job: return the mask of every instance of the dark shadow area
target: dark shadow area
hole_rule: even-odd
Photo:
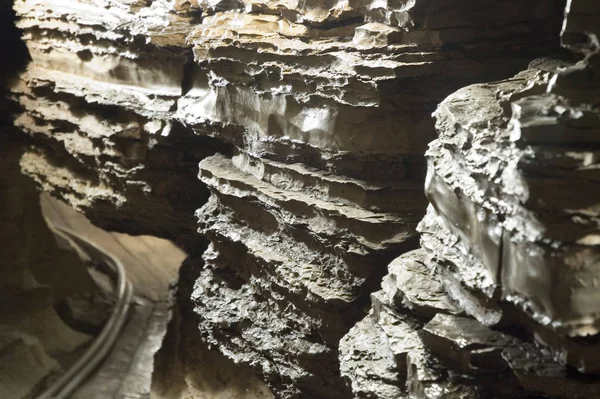
[[[6,87],[9,81],[15,74],[24,69],[30,60],[30,57],[27,49],[21,38],[21,33],[15,26],[16,15],[12,7],[12,0],[0,0],[0,50],[4,56],[0,64],[0,129],[4,128],[8,126],[12,126],[12,116],[15,110],[15,104],[6,100]]]

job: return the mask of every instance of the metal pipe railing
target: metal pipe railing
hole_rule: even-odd
[[[116,291],[117,301],[112,313],[101,331],[92,344],[80,358],[57,380],[40,395],[37,399],[63,399],[71,395],[100,364],[112,348],[126,320],[133,296],[133,287],[127,279],[125,269],[120,261],[113,255],[100,248],[71,229],[54,225],[49,221],[48,226],[58,235],[73,245],[77,251],[92,260],[100,260],[113,271],[116,278]]]

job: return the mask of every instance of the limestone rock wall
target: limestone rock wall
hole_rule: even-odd
[[[191,295],[203,341],[266,381],[277,397],[346,398],[352,395],[339,373],[338,342],[367,311],[370,293],[377,288],[390,260],[418,246],[417,227],[428,205],[421,190],[425,177],[424,150],[436,134],[430,114],[445,96],[470,83],[507,78],[556,46],[564,2],[545,0],[455,0],[378,2],[352,1],[117,1],[16,0],[14,6],[33,62],[10,89],[23,110],[14,123],[33,138],[33,144],[21,159],[22,170],[36,180],[42,189],[69,202],[103,228],[135,234],[151,234],[173,239],[196,259],[203,253],[203,266],[194,269],[196,282]],[[449,298],[443,306],[457,307]]]
[[[21,159],[23,171],[36,179],[43,189],[65,200],[103,228],[135,234],[150,234],[186,242],[186,236],[195,235],[194,209],[207,198],[207,190],[196,181],[197,161],[219,149],[226,153],[227,149],[210,139],[196,136],[172,118],[182,91],[184,67],[191,53],[185,43],[185,33],[192,29],[191,17],[180,17],[159,1],[150,8],[143,2],[108,3],[88,2],[41,2],[16,1],[14,6],[19,18],[17,25],[21,30],[32,59],[26,72],[11,87],[14,97],[25,111],[15,120],[15,125],[35,138],[34,146]]]
[[[245,126],[241,138],[215,133],[236,146],[233,157],[215,155],[200,162],[200,179],[211,189],[212,197],[197,213],[202,233],[212,241],[204,256],[206,267],[198,279],[192,299],[201,318],[200,329],[207,340],[237,362],[255,369],[280,397],[348,398],[351,394],[339,376],[337,343],[363,314],[368,295],[378,285],[386,264],[396,256],[415,247],[415,223],[424,213],[422,150],[433,134],[429,116],[439,98],[462,82],[503,77],[531,51],[552,36],[552,4],[544,2],[522,11],[516,21],[474,6],[458,17],[455,3],[417,2],[400,6],[389,4],[381,15],[361,4],[351,5],[352,13],[316,22],[311,4],[290,20],[285,6],[280,6],[280,15],[259,15],[251,5],[238,15],[216,13],[202,21],[208,26],[195,44],[194,53],[199,66],[213,68],[213,82],[224,109],[220,117]],[[479,30],[483,26],[494,26],[494,34],[487,35]],[[489,3],[500,10],[509,4]],[[529,42],[522,34],[538,38]],[[231,28],[231,18],[240,25]]]
[[[536,323],[527,327],[535,330],[542,340],[559,349],[567,362],[582,371],[596,373],[599,369],[589,343],[584,344],[575,338],[593,336],[598,333],[596,271],[597,229],[595,209],[597,201],[595,177],[594,138],[600,124],[597,61],[599,48],[597,28],[590,27],[589,21],[597,16],[600,9],[583,2],[572,1],[568,4],[562,34],[563,46],[583,54],[583,59],[575,64],[553,65],[548,70],[518,81],[509,86],[501,84],[468,87],[446,99],[435,114],[440,138],[432,143],[427,154],[431,168],[426,191],[433,205],[421,225],[423,245],[441,259],[442,230],[456,238],[454,247],[472,255],[472,263],[458,256],[452,260],[460,271],[453,274],[459,286],[484,294],[481,311],[503,315],[508,312],[498,306],[498,300],[506,301]],[[462,274],[481,276],[466,288]],[[466,114],[469,109],[479,109],[483,112]],[[490,321],[473,313],[482,322]],[[465,107],[465,98],[472,104]]]
[[[597,23],[600,9],[595,3],[575,0],[567,2],[561,37],[562,45],[578,54],[575,58],[550,58],[533,60],[528,69],[507,80],[468,86],[447,97],[434,113],[438,138],[431,143],[426,154],[428,168],[425,189],[430,204],[426,215],[419,225],[422,248],[392,261],[380,291],[373,294],[371,314],[355,326],[340,344],[341,369],[358,397],[397,397],[404,394],[411,398],[498,397],[529,397],[584,398],[600,394],[597,357],[598,320],[597,257],[597,202],[595,145],[600,119],[597,61],[599,48]]]

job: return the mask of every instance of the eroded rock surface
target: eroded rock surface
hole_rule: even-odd
[[[422,344],[408,353],[408,373],[399,371],[396,380],[386,379],[387,385],[404,386],[404,394],[416,398],[590,397],[599,395],[597,269],[597,204],[595,144],[600,118],[597,61],[599,48],[597,23],[600,9],[596,3],[574,0],[567,2],[561,39],[564,47],[579,54],[576,58],[539,58],[511,79],[468,86],[445,98],[434,114],[438,136],[427,150],[428,170],[425,187],[430,206],[419,226],[422,248],[392,261],[379,293],[373,294],[372,311],[361,323],[372,323],[380,308],[390,308],[401,315],[423,319],[408,332],[398,331],[393,338],[399,340],[417,334]],[[349,333],[340,343],[342,372],[358,397],[395,397],[364,384],[363,369],[378,367],[378,355],[394,347],[378,338]],[[379,331],[396,324],[379,320]],[[398,363],[385,365],[389,369],[399,369]],[[429,293],[420,298],[420,288]],[[349,367],[360,362],[361,368]]]
[[[173,239],[197,260],[202,252],[204,265],[193,269],[195,284],[191,297],[202,339],[239,365],[254,371],[279,397],[344,398],[352,395],[339,374],[338,342],[364,315],[370,293],[376,289],[389,261],[417,246],[417,225],[425,213],[426,203],[422,190],[426,167],[422,155],[435,132],[430,116],[443,97],[472,82],[505,78],[526,67],[529,60],[557,45],[563,1],[453,0],[395,2],[168,1],[15,0],[15,8],[33,61],[10,90],[23,110],[15,124],[33,138],[33,145],[21,159],[22,170],[35,179],[42,189],[66,200],[103,228],[135,234],[151,234]],[[477,268],[473,282],[458,275],[431,276],[430,258],[420,256],[406,271],[400,267],[384,282],[384,299],[373,297],[379,308],[352,334],[390,341],[393,348],[376,353],[385,372],[406,375],[400,384],[390,382],[388,393],[399,392],[407,380],[421,396],[439,389],[465,396],[459,375],[440,380],[446,369],[433,363],[416,335],[407,342],[392,337],[418,327],[439,312],[455,315],[476,314],[489,325],[498,322],[502,312],[494,307],[494,285]],[[455,291],[478,296],[480,304],[447,292],[446,281],[455,281]],[[396,332],[387,330],[387,319],[396,321]],[[399,306],[410,310],[405,318],[396,311]],[[193,215],[195,209],[201,227],[198,235]]]
[[[202,318],[201,331],[232,358],[255,369],[268,382],[276,394],[283,397],[349,397],[337,374],[337,342],[362,315],[362,307],[391,259],[414,247],[415,221],[422,217],[424,209],[419,192],[424,178],[420,154],[433,132],[429,120],[433,100],[458,83],[502,74],[489,60],[509,57],[505,72],[520,61],[508,49],[519,41],[523,26],[514,31],[506,25],[507,20],[476,10],[457,17],[450,3],[414,3],[396,11],[392,4],[375,14],[369,5],[348,5],[349,13],[314,20],[316,10],[309,4],[291,19],[287,5],[265,15],[254,3],[236,15],[200,5],[209,15],[190,37],[200,70],[211,69],[207,84],[215,86],[215,102],[222,105],[211,118],[244,126],[244,134],[235,136],[217,131],[212,135],[235,145],[233,157],[215,155],[200,162],[200,179],[211,189],[212,197],[197,213],[202,231],[212,242],[204,257],[207,268],[197,283],[193,299]],[[541,13],[551,18],[554,9],[550,3],[539,4],[514,22],[518,26],[527,19],[529,32],[540,39],[551,37],[552,22],[538,24]],[[180,112],[191,125],[209,103],[196,101],[193,109],[187,107],[193,88],[180,103]],[[365,377],[388,372],[386,351],[376,354],[378,367],[362,370],[365,385],[379,385]],[[374,324],[366,321],[353,329],[351,335],[381,337]],[[484,34],[468,39],[475,27],[488,23],[498,27],[493,37]],[[414,291],[405,294],[425,314],[430,311]],[[438,305],[460,314],[458,306],[450,300]],[[380,376],[383,391],[396,392],[399,386],[386,386],[386,376]],[[451,21],[464,29],[447,29]]]
[[[598,15],[598,9],[570,1],[563,30],[563,46],[583,53],[584,59],[574,64],[536,63],[534,68],[516,75],[510,82],[471,86],[461,90],[446,99],[435,113],[440,137],[431,144],[427,155],[430,165],[426,191],[432,203],[427,216],[421,224],[423,243],[439,261],[449,260],[455,265],[452,272],[465,288],[485,296],[492,308],[502,301],[510,302],[532,322],[525,324],[544,341],[559,350],[568,363],[585,372],[595,373],[600,370],[593,351],[575,338],[598,334],[596,242],[597,230],[595,209],[598,198],[595,192],[595,162],[592,138],[600,125],[598,83],[595,61],[598,52],[597,35],[584,21]],[[456,257],[450,260],[447,254],[448,237],[453,237]]]

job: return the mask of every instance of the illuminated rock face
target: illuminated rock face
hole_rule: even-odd
[[[207,84],[215,86],[214,102],[223,106],[208,118],[241,125],[246,129],[240,137],[212,133],[236,145],[233,157],[215,155],[200,162],[200,179],[210,188],[213,197],[197,213],[202,231],[212,242],[204,257],[206,267],[196,285],[192,298],[202,319],[199,326],[210,343],[217,346],[237,362],[248,365],[261,374],[279,397],[351,397],[338,375],[337,342],[360,317],[365,303],[389,260],[414,247],[415,223],[424,213],[421,193],[424,176],[421,158],[425,143],[434,136],[429,116],[436,104],[455,84],[505,75],[492,67],[492,60],[511,56],[507,49],[520,38],[498,28],[496,37],[469,44],[461,41],[459,31],[439,33],[435,20],[426,25],[421,4],[404,5],[403,17],[412,18],[415,27],[398,29],[383,19],[370,20],[368,6],[352,12],[368,16],[316,25],[312,8],[291,20],[274,15],[254,14],[252,6],[237,14],[217,13],[207,18],[191,37],[198,66],[213,70]],[[193,88],[180,103],[182,115],[191,126],[210,103],[192,99]],[[456,25],[503,24],[480,9]],[[430,4],[432,10],[450,17],[452,5]],[[373,373],[373,385],[382,380]],[[393,398],[398,387],[387,390]],[[285,6],[280,5],[280,15],[286,15]],[[378,16],[394,15],[389,9]],[[527,18],[535,18],[534,6]]]
[[[470,253],[475,261],[468,263],[459,254],[455,259],[457,281],[466,281],[460,274],[482,276],[477,280],[471,280],[469,289],[485,294],[490,303],[508,302],[533,321],[529,327],[540,335],[540,339],[560,351],[568,363],[584,372],[599,373],[600,365],[589,342],[584,345],[575,338],[597,335],[600,324],[598,317],[599,292],[596,281],[600,276],[597,260],[598,236],[594,143],[600,128],[600,78],[597,70],[598,36],[597,27],[590,27],[589,20],[600,13],[600,8],[573,1],[568,4],[562,38],[564,47],[583,54],[584,59],[576,63],[537,64],[536,68],[546,68],[544,72],[517,74],[515,82],[470,86],[445,99],[435,113],[439,138],[431,144],[427,156],[430,167],[425,191],[433,205],[421,225],[423,245],[438,259],[443,259],[439,244],[444,242],[442,236],[453,236],[461,253]]]
[[[196,259],[203,253],[204,266],[194,269],[196,282],[189,294],[196,312],[200,334],[206,343],[260,376],[278,397],[347,398],[352,394],[340,376],[338,342],[365,313],[370,293],[377,289],[388,262],[418,245],[417,225],[425,214],[427,203],[423,192],[426,170],[423,154],[436,132],[430,115],[445,96],[470,83],[506,78],[525,68],[530,60],[556,46],[564,1],[454,0],[378,2],[169,1],[104,1],[16,0],[15,7],[33,61],[11,92],[23,109],[15,124],[33,138],[33,146],[21,159],[22,170],[46,189],[85,213],[95,223],[107,229],[172,238]],[[435,292],[423,300],[414,290],[392,298],[425,318],[441,310],[459,318],[471,311],[447,294],[441,281],[416,280]],[[426,367],[428,358],[398,347],[397,361],[407,363],[415,389],[426,390],[434,377]],[[413,331],[420,322],[407,317],[399,322],[399,331]],[[415,277],[398,269],[396,280],[410,287]],[[482,275],[482,293],[491,295],[492,287]],[[404,385],[390,382],[389,393],[403,392]],[[378,321],[396,317],[382,307]],[[422,345],[419,336],[412,334],[409,345]],[[374,325],[364,324],[364,334],[373,335]],[[425,266],[412,263],[416,274]]]
[[[600,6],[594,2],[568,1],[561,38],[562,46],[579,54],[575,57],[539,59],[509,80],[467,86],[444,99],[434,113],[438,138],[430,143],[426,156],[429,165],[424,189],[431,205],[419,226],[422,248],[398,258],[390,265],[381,290],[373,295],[371,312],[340,343],[341,371],[359,397],[395,397],[390,389],[399,386],[410,398],[459,397],[533,397],[582,398],[600,395],[598,352],[599,302],[598,229],[595,144],[600,130],[600,78],[598,67]],[[373,375],[387,376],[381,384],[373,386]],[[428,294],[415,297],[415,291]],[[428,361],[412,363],[414,358]]]

